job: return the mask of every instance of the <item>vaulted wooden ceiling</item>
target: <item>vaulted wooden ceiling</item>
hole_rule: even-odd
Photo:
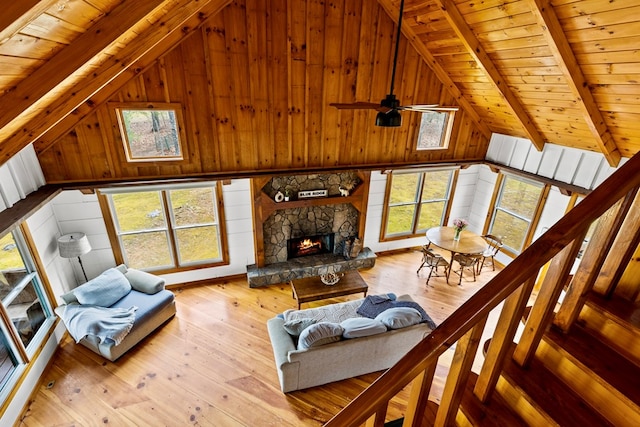
[[[612,166],[640,151],[640,5],[634,0],[405,0],[402,29],[404,37],[449,92],[450,97],[435,102],[455,101],[486,139],[494,132],[529,138],[539,150],[548,142],[602,153]],[[31,142],[41,153],[98,107],[109,99],[100,93],[113,93],[209,20],[215,19],[231,4],[230,0],[24,0],[4,3],[0,21],[0,165]],[[388,78],[384,80],[370,70],[384,66],[386,77],[391,64],[392,38],[382,41],[365,40],[363,28],[353,28],[354,23],[364,22],[350,0],[323,1],[319,0],[237,0],[233,6],[265,14],[267,20],[284,13],[290,47],[286,65],[271,56],[269,63],[273,73],[295,73],[300,47],[291,42],[301,27],[312,37],[323,37],[325,49],[317,65],[342,75],[340,99],[328,99],[335,86],[323,80],[318,91],[324,98],[320,111],[308,111],[307,123],[315,121],[313,114],[354,114],[329,112],[329,102],[378,101],[388,92]],[[354,3],[373,14],[378,3],[386,13],[385,19],[396,23],[401,0],[364,0]],[[369,42],[377,44],[373,61],[356,63],[341,55]],[[310,13],[341,18],[341,27],[314,28]],[[257,49],[270,46],[261,39],[260,28],[247,27],[248,41]],[[401,104],[434,102],[416,98],[422,94],[400,89]],[[303,69],[307,76],[289,76],[286,82],[309,82],[309,65]],[[228,13],[224,20],[228,27],[237,14]],[[407,69],[397,87],[407,83]],[[216,80],[215,85],[229,84]],[[282,90],[295,91],[294,86]]]

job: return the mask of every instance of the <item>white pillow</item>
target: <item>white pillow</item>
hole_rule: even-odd
[[[344,330],[340,324],[328,322],[319,322],[304,329],[300,335],[298,343],[298,350],[321,346],[322,345],[338,341],[341,339]]]
[[[346,338],[356,338],[368,336],[386,332],[387,330],[386,326],[378,320],[364,317],[360,317],[354,318],[347,319],[339,324],[344,328],[343,337]]]
[[[302,318],[286,321],[283,326],[286,331],[291,335],[297,337],[301,334],[303,330],[307,328],[311,325],[316,323],[316,320],[311,318]]]
[[[407,307],[396,307],[385,310],[376,316],[375,320],[377,320],[384,324],[388,329],[398,329],[414,325],[420,323],[422,319],[422,317],[419,311],[413,308]]]
[[[131,285],[124,275],[117,268],[112,268],[107,270],[97,277],[73,290],[73,292],[79,303],[83,305],[95,305],[105,307],[109,307],[126,295],[131,291]]]

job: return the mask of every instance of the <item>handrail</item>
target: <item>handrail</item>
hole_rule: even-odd
[[[640,185],[640,152],[628,161],[533,243],[489,282],[403,357],[341,411],[324,425],[328,427],[343,426],[353,426],[362,424],[387,402],[429,366],[436,363],[439,356],[458,341],[461,337],[528,279],[533,275],[537,275],[540,268],[550,260],[584,231],[613,205],[635,187]]]

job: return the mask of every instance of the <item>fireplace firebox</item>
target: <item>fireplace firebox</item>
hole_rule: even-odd
[[[288,259],[328,253],[333,253],[335,235],[333,234],[327,234],[311,236],[305,236],[297,238],[292,238],[287,241],[287,251]]]

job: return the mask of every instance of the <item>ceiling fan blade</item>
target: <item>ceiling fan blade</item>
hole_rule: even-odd
[[[459,107],[444,107],[437,105],[411,105],[398,107],[399,110],[412,111],[418,112],[441,111],[458,111]]]
[[[339,109],[372,109],[377,110],[381,107],[379,103],[364,102],[354,102],[352,103],[330,103],[330,105]]]

